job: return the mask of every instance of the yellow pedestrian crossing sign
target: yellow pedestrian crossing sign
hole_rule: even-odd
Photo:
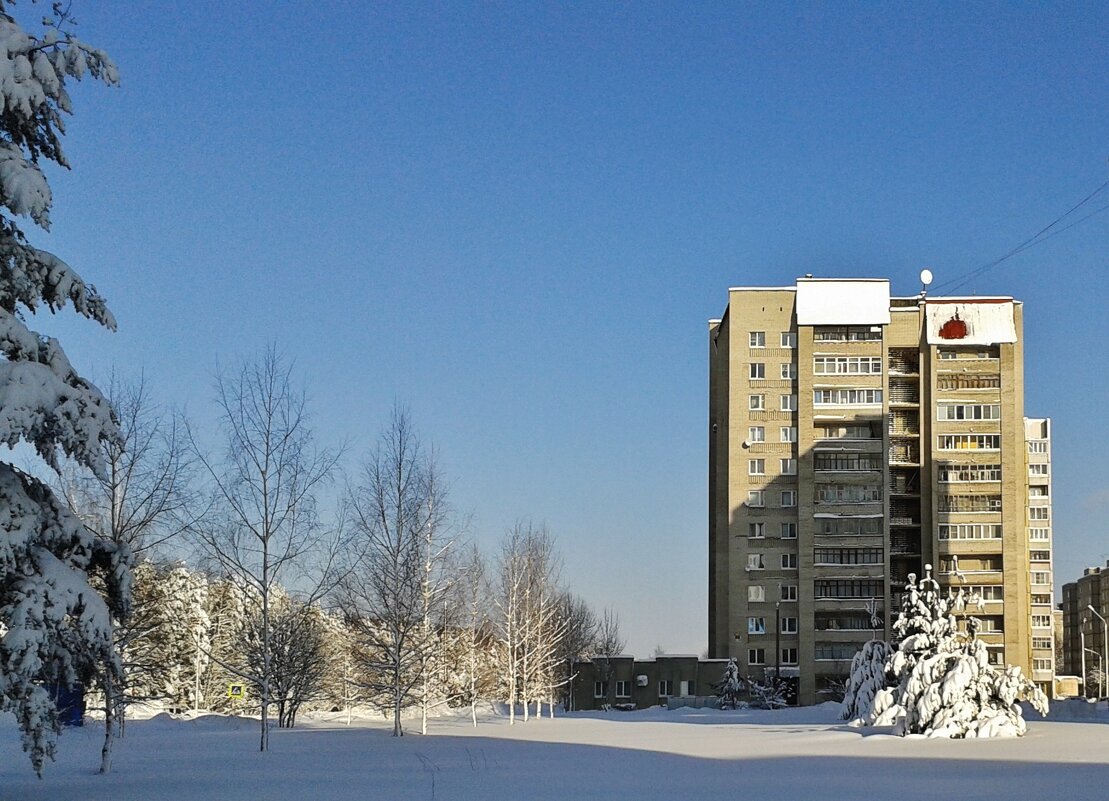
[[[227,693],[227,697],[233,699],[241,699],[245,697],[244,685],[240,683],[232,683],[228,685]]]

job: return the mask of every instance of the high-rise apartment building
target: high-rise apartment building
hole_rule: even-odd
[[[1063,585],[1061,607],[1063,618],[1064,669],[1067,674],[1080,677],[1085,675],[1087,682],[1082,693],[1088,696],[1109,694],[1098,681],[1103,671],[1101,663],[1107,656],[1106,625],[1101,621],[1109,619],[1109,560],[1104,567],[1087,567],[1078,580]]]
[[[920,577],[929,563],[937,580],[964,599],[963,615],[976,617],[994,663],[1018,665],[1049,693],[1053,679],[1049,420],[1026,420],[1023,407],[1022,303],[1007,297],[890,297],[888,280],[801,279],[784,288],[732,288],[723,318],[710,322],[709,564],[709,654],[713,658],[736,657],[747,676],[779,675],[795,682],[800,704],[824,701],[821,691],[847,674],[855,651],[876,633],[888,638],[910,573]]]

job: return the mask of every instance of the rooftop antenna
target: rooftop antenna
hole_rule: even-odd
[[[919,276],[922,284],[921,295],[922,297],[926,296],[927,288],[933,281],[933,275],[930,269],[924,267],[921,271]]]

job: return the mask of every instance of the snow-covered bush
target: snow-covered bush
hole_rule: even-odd
[[[1022,736],[1026,729],[1019,700],[1028,700],[1039,712],[1047,714],[1047,697],[1014,666],[999,672],[990,665],[986,644],[977,638],[978,619],[966,618],[966,633],[960,633],[951,610],[954,597],[944,598],[928,564],[925,577],[918,583],[912,574],[902,599],[902,610],[893,628],[900,641],[897,650],[890,650],[881,667],[877,666],[881,645],[870,642],[853,661],[849,692],[844,702],[843,715],[866,725],[893,725],[895,733],[955,738],[971,737]]]
[[[788,706],[788,684],[781,679],[769,678],[761,682],[754,680],[748,680],[748,690],[750,697],[749,707],[757,709],[779,709]]]
[[[740,697],[744,688],[744,683],[740,676],[738,665],[734,658],[729,660],[721,679],[713,687],[716,694],[720,701],[720,709],[737,709],[740,703]]]
[[[89,75],[112,85],[118,80],[115,68],[106,55],[75,40],[66,29],[66,13],[58,3],[40,35],[27,34],[9,14],[9,2],[0,3],[0,244],[0,441],[11,447],[23,440],[54,470],[60,470],[62,455],[103,475],[102,446],[119,438],[118,426],[110,406],[99,390],[76,373],[57,340],[33,332],[24,321],[43,308],[55,313],[71,303],[76,312],[112,330],[116,324],[102,297],[58,257],[30,245],[16,218],[28,218],[43,229],[49,229],[52,198],[41,164],[49,161],[68,166],[59,141],[64,130],[62,115],[72,110],[65,80]],[[122,677],[113,642],[112,617],[126,614],[129,594],[129,549],[97,539],[44,483],[6,463],[0,463],[0,631],[0,710],[14,712],[33,766],[40,775],[46,758],[52,757],[59,724],[49,686],[71,687],[80,682],[110,688]],[[106,744],[104,766],[110,752]]]

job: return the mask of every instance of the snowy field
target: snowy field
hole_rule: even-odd
[[[1024,739],[952,741],[897,737],[843,726],[833,705],[775,711],[653,710],[631,713],[579,713],[509,727],[506,719],[486,716],[475,730],[465,718],[435,719],[428,737],[413,734],[397,741],[381,721],[309,720],[292,731],[273,730],[270,754],[258,754],[256,721],[214,716],[179,721],[165,716],[129,723],[127,737],[116,745],[114,773],[106,777],[95,775],[102,729],[95,724],[63,734],[57,762],[47,765],[44,780],[36,779],[23,752],[11,717],[0,719],[0,801],[181,801],[185,799],[226,799],[230,801],[328,801],[335,799],[637,799],[747,799],[800,801],[866,798],[915,799],[1104,799],[1109,797],[1109,727],[1106,723],[1032,722]]]

